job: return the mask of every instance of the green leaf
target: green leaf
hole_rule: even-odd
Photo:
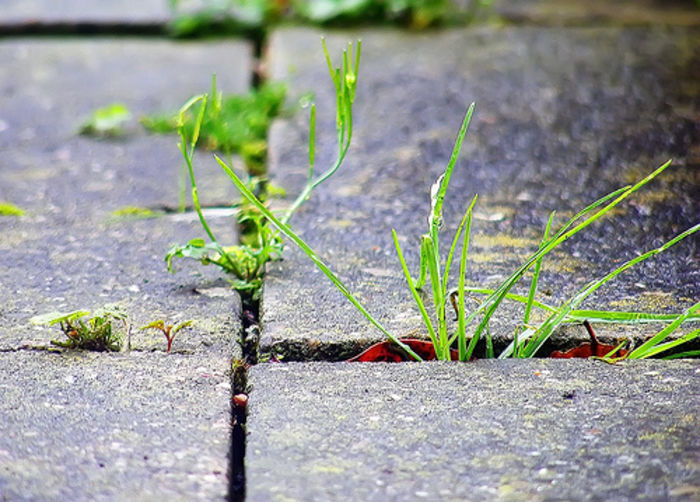
[[[117,136],[123,134],[123,127],[131,118],[131,113],[125,105],[121,104],[113,104],[96,110],[88,121],[83,124],[80,129],[80,134],[99,136]]]
[[[49,326],[64,322],[71,322],[77,319],[90,315],[90,311],[82,310],[76,310],[68,313],[60,312],[52,312],[35,316],[30,319],[30,323],[37,325],[45,325]]]

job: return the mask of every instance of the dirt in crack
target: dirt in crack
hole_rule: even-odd
[[[234,360],[232,364],[232,432],[229,471],[229,501],[234,502],[242,502],[245,498],[246,485],[245,480],[246,421],[247,417],[248,388],[247,373],[249,367],[257,362],[257,356],[259,336],[259,322],[260,300],[254,299],[251,293],[241,292],[242,312],[241,317],[242,329],[241,334],[242,358]]]

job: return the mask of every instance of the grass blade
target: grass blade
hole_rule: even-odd
[[[655,351],[656,346],[665,339],[676,329],[690,316],[700,307],[700,302],[699,302],[688,308],[685,312],[680,315],[671,323],[654,336],[628,354],[627,359],[639,359],[648,357],[661,351]],[[698,329],[693,332],[697,336]]]
[[[564,304],[557,312],[553,314],[541,325],[523,350],[523,357],[532,357],[560,324],[570,311],[596,290],[629,268],[666,250],[672,246],[700,229],[700,223],[686,230],[658,248],[649,251],[627,262],[601,278],[588,284]]]
[[[600,310],[575,309],[571,310],[563,322],[568,323],[579,323],[585,320],[597,323],[635,324],[659,322],[669,322],[677,319],[677,314],[663,314],[640,312],[608,311]],[[484,295],[492,295],[495,290],[488,288],[465,286],[465,292]],[[533,299],[533,306],[544,311],[551,313],[557,312],[557,308],[548,304]],[[526,304],[528,300],[526,296],[509,293],[503,298],[505,299]],[[700,314],[694,314],[686,318],[684,322],[695,322],[700,321]],[[456,289],[449,291],[449,294],[456,293]]]
[[[605,215],[626,198],[656,177],[671,164],[670,159],[642,180],[632,186],[617,190],[601,198],[567,221],[563,228],[534,253],[514,272],[474,311],[470,315],[466,321],[468,325],[478,314],[483,313],[483,318],[474,333],[472,340],[476,339],[475,344],[484,328],[489,321],[498,306],[505,296],[526,271],[540,258],[546,255],[563,242]],[[575,221],[604,204],[607,205],[579,223],[574,225]],[[612,202],[607,202],[612,198]]]
[[[400,246],[396,232],[392,228],[392,234],[397,254],[408,283],[409,288],[418,307],[425,325],[428,331],[431,341],[436,349],[436,357],[437,355],[439,343],[435,333],[434,327],[426,310],[423,302],[414,285],[412,280],[402,252]]]
[[[689,341],[691,341],[700,336],[700,328],[699,328],[675,340],[657,345],[648,350],[643,356],[639,357],[635,357],[634,359],[639,359],[652,357],[668,350],[675,347],[683,344]]]
[[[466,329],[465,296],[466,265],[471,229],[472,215],[472,211],[478,196],[474,196],[465,214],[466,220],[466,224],[460,258],[460,262],[458,286],[458,352],[460,361],[467,361]],[[458,232],[461,232],[461,227]]]
[[[275,216],[248,188],[237,176],[231,168],[217,156],[214,156],[220,166],[229,177],[241,194],[252,204],[282,233],[295,243],[314,263],[355,307],[359,311],[367,318],[369,322],[412,357],[417,360],[422,360],[412,349],[402,342],[382,326],[364,307],[352,294],[349,290],[321,259],[290,227]]]

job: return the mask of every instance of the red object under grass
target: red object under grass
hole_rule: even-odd
[[[603,344],[599,342],[589,322],[584,320],[584,325],[586,328],[591,339],[592,340],[565,352],[557,351],[553,351],[550,355],[551,358],[577,358],[602,357],[614,350],[617,346],[615,345]],[[616,352],[616,357],[624,357],[629,351],[621,349]]]
[[[408,354],[399,346],[390,341],[384,341],[373,345],[358,355],[352,358],[347,360],[347,362],[400,362],[415,361],[415,359]],[[418,355],[424,360],[436,360],[435,351],[432,342],[418,339],[401,339],[400,341],[408,346]],[[452,360],[458,360],[458,351],[451,349],[451,356]]]
[[[399,346],[390,341],[385,341],[374,344],[358,355],[347,360],[347,362],[406,362],[415,360]],[[584,325],[588,331],[591,341],[564,352],[554,350],[549,357],[554,358],[576,358],[603,357],[615,349],[617,345],[600,344],[589,322],[584,320]],[[408,346],[425,361],[435,360],[436,356],[432,342],[418,339],[401,339],[400,341]],[[624,357],[629,351],[621,349],[616,352],[616,357]],[[458,360],[458,351],[451,349],[451,360]]]

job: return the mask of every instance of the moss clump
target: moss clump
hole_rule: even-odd
[[[126,206],[115,210],[111,214],[111,216],[116,219],[146,219],[159,217],[162,213],[146,208],[134,206]]]
[[[9,216],[18,217],[24,215],[25,211],[18,207],[10,203],[0,202],[0,216]]]

